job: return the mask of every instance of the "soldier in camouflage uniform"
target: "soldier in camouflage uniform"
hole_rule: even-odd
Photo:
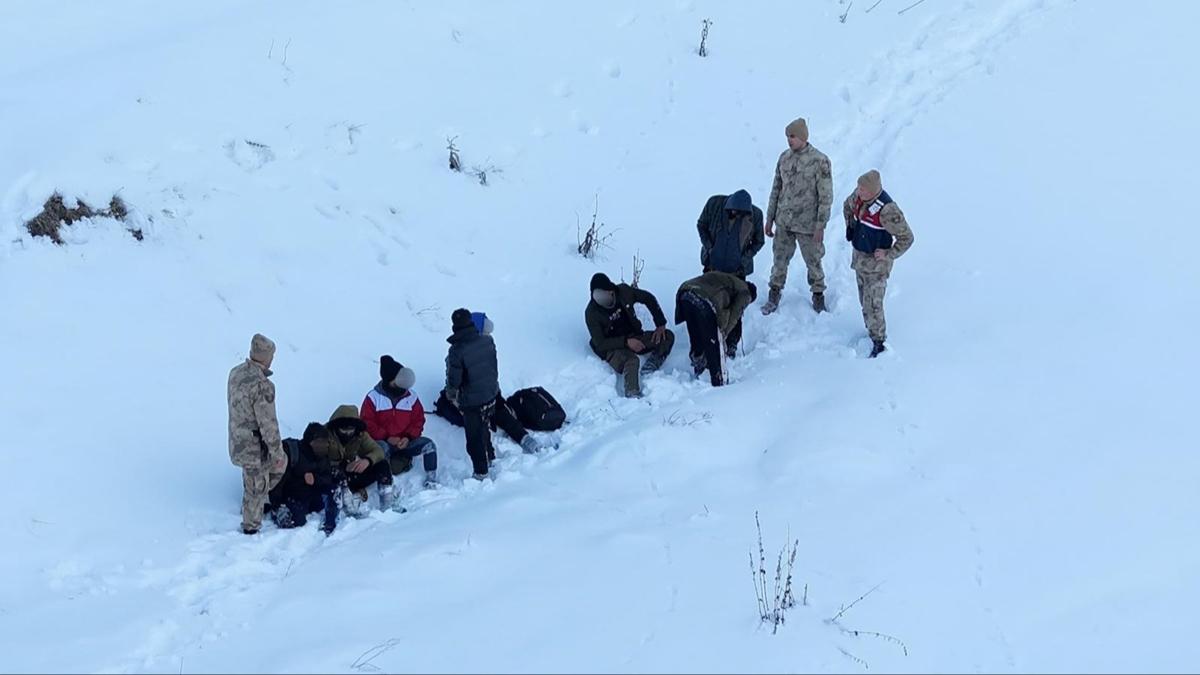
[[[843,213],[846,225],[846,239],[853,244],[852,267],[855,271],[864,321],[873,344],[870,358],[876,357],[885,350],[886,326],[883,304],[887,283],[894,261],[910,248],[914,239],[903,213],[882,187],[880,173],[872,169],[858,179],[857,188],[844,202]]]
[[[269,379],[276,344],[262,334],[254,334],[251,344],[250,358],[232,369],[228,378],[229,452],[232,463],[243,470],[244,492],[242,506],[242,532],[249,535],[256,534],[261,526],[264,505],[268,498],[269,491],[279,483],[286,469],[287,459],[282,446],[275,406],[275,386]]]
[[[825,252],[824,231],[829,218],[833,198],[830,159],[808,142],[808,128],[805,120],[800,118],[787,125],[786,131],[789,148],[781,154],[776,168],[766,216],[765,236],[774,237],[773,250],[774,260],[770,280],[769,298],[762,308],[763,314],[770,314],[777,310],[787,277],[788,267],[798,244],[807,269],[807,278],[812,294],[814,311],[825,311],[824,292],[826,288],[822,260]]]

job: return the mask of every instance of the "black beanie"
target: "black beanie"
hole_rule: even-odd
[[[471,312],[464,308],[460,308],[453,311],[451,318],[453,330],[457,331],[469,327],[474,328],[474,323],[471,316]]]
[[[380,375],[382,382],[390,384],[396,377],[403,366],[397,362],[389,355],[383,355],[380,359]]]
[[[615,291],[617,287],[604,273],[595,273],[591,279],[590,286],[590,291],[594,291],[598,289],[609,291]]]

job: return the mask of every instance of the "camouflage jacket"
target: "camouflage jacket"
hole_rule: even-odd
[[[269,379],[270,371],[248,359],[230,371],[228,382],[229,452],[231,461],[236,467],[255,468],[284,457],[275,406],[275,386]]]
[[[830,159],[809,143],[800,151],[787,150],[781,154],[776,169],[765,220],[787,230],[811,234],[825,226],[830,217],[833,198]]]
[[[885,205],[879,213],[880,225],[894,238],[894,242],[890,248],[882,249],[886,252],[883,260],[878,260],[872,255],[866,254],[856,249],[852,253],[851,266],[854,270],[868,274],[890,274],[893,261],[905,253],[913,244],[914,236],[900,208],[893,202]],[[854,225],[855,217],[854,210],[859,201],[853,192],[843,203],[843,213],[848,234]]]

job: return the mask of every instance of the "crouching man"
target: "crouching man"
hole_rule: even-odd
[[[395,497],[392,472],[383,450],[367,433],[366,426],[354,405],[342,405],[336,409],[326,426],[332,432],[324,450],[324,458],[334,472],[341,472],[345,477],[345,489],[340,490],[339,500],[348,514],[357,517],[365,515],[368,496],[367,489],[372,484],[378,485],[380,508],[385,509],[391,508]],[[319,455],[323,453],[321,446],[313,446]]]
[[[728,273],[712,271],[684,282],[677,291],[675,322],[686,323],[691,345],[689,353],[694,372],[698,376],[708,369],[712,386],[723,386],[727,380],[724,361],[727,336],[741,320],[744,311],[757,297],[756,286]]]
[[[301,439],[289,438],[282,442],[289,459],[287,469],[278,485],[270,491],[268,507],[277,527],[284,529],[305,526],[309,514],[323,512],[322,530],[328,535],[336,528],[338,505],[334,497],[337,480],[330,464],[324,457],[328,455],[331,435],[324,425],[314,422],[307,426]]]

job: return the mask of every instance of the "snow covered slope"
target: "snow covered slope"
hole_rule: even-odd
[[[1197,274],[1187,233],[1189,188],[1196,183],[1191,32],[1200,15],[1194,3],[1033,0],[904,3],[774,2],[439,3],[199,2],[11,2],[0,22],[0,401],[10,479],[0,563],[0,671],[100,671],[862,671],[1194,670],[1200,659],[1191,607],[1200,602],[1196,441],[1188,423],[1194,403]],[[878,166],[917,235],[889,285],[890,353],[869,362],[837,215],[828,232],[831,315],[812,316],[795,270],[780,313],[766,320],[752,310],[733,386],[715,391],[689,377],[682,342],[642,402],[615,399],[611,374],[589,354],[581,316],[594,270],[629,277],[635,252],[647,261],[642,283],[670,306],[677,283],[697,272],[694,220],[707,195],[743,187],[764,205],[785,122],[801,114],[834,164],[836,193],[846,195],[861,171]],[[345,523],[328,540],[316,530],[237,535],[240,480],[226,453],[224,379],[256,330],[276,338],[280,421],[288,434],[363,396],[384,352],[415,368],[426,403],[438,393],[450,311],[464,305],[495,318],[504,390],[542,383],[564,402],[572,419],[553,453],[532,459],[504,440],[498,480],[474,485],[459,431],[431,418],[450,489],[409,495],[414,511]],[[759,626],[747,562],[758,510],[769,556],[790,536],[800,541],[796,577],[809,596],[776,635]],[[99,220],[67,228],[65,247],[29,238],[20,227],[54,189],[99,204],[119,192],[147,236],[139,244],[116,222]],[[596,202],[613,244],[597,264],[575,257],[576,221],[588,222]],[[488,186],[446,169],[446,138],[454,136],[467,168],[490,168]],[[703,18],[714,19],[706,60],[693,54]],[[757,259],[760,287],[771,264],[766,250]]]

